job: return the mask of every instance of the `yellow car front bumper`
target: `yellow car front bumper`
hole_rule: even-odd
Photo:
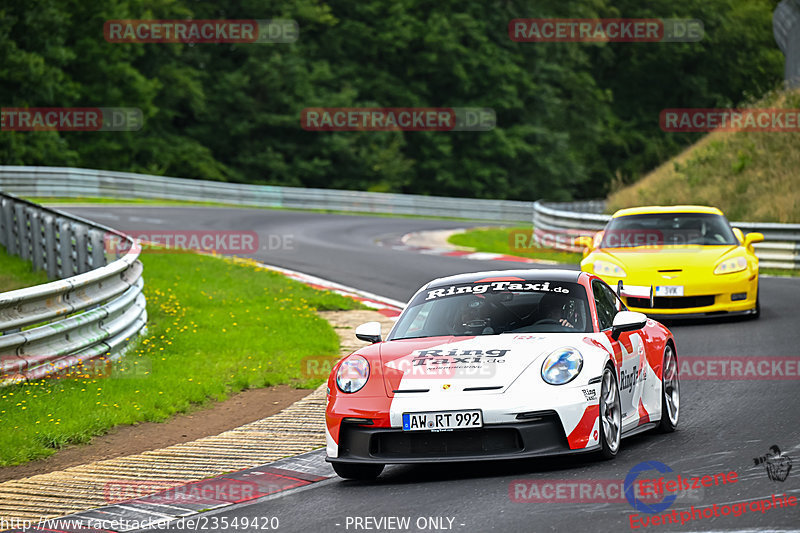
[[[624,278],[602,277],[611,287],[616,288],[621,279],[623,283],[622,300],[631,310],[641,312],[651,316],[667,316],[676,317],[686,315],[706,315],[736,313],[754,313],[757,305],[758,289],[758,276],[748,269],[741,272],[729,274],[698,277],[678,276],[673,279],[648,279],[638,276],[631,280]],[[672,296],[660,295],[659,287],[680,287],[681,295]],[[654,292],[652,308],[650,296],[651,285]]]

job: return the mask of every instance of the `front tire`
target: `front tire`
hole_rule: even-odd
[[[662,409],[661,420],[658,427],[661,432],[667,433],[675,431],[678,423],[680,403],[680,394],[679,375],[677,359],[674,349],[671,344],[667,344],[664,354],[662,364]]]
[[[615,457],[618,452],[621,440],[621,407],[619,389],[614,369],[608,365],[603,371],[599,405],[600,437],[601,448],[597,453],[599,459],[607,460]]]
[[[338,476],[345,479],[364,481],[373,481],[379,476],[386,465],[380,464],[374,464],[332,463],[332,467]]]

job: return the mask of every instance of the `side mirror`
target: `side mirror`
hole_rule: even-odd
[[[744,243],[745,240],[744,235],[741,229],[733,227],[732,230],[735,235],[740,243]]]
[[[366,342],[375,343],[381,342],[381,324],[377,321],[364,323],[358,326],[355,331],[355,335],[358,339]]]
[[[647,319],[646,315],[642,313],[629,311],[620,311],[615,315],[612,325],[612,331],[611,335],[614,340],[618,339],[621,333],[629,331],[635,331],[641,329],[646,325]]]
[[[593,238],[589,236],[581,236],[574,239],[574,245],[578,247],[587,248],[591,250],[593,246]]]
[[[749,248],[752,244],[764,241],[764,235],[759,232],[752,232],[745,235],[744,242],[744,246]]]

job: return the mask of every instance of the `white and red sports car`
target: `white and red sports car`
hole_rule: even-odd
[[[640,313],[629,312],[611,288],[597,276],[583,272],[560,270],[516,270],[464,274],[434,280],[418,290],[384,341],[377,321],[358,326],[356,337],[372,343],[339,361],[329,377],[326,416],[327,458],[341,478],[375,479],[387,464],[505,459],[592,452],[605,459],[616,455],[623,437],[653,428],[673,432],[678,422],[680,404],[677,355],[674,337],[666,327]]]

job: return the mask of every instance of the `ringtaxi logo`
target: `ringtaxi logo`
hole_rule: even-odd
[[[581,18],[537,18],[535,19],[515,19],[510,21],[508,28],[509,37],[515,42],[602,42],[621,43],[644,42],[700,42],[704,36],[704,23],[697,19],[650,19],[616,18],[591,19]]]
[[[457,285],[427,290],[426,301],[449,296],[465,294],[484,294],[488,291],[497,292],[511,291],[524,292],[553,292],[563,294],[568,294],[570,290],[559,285],[551,285],[549,281],[541,282],[533,282],[493,281],[485,284],[478,284],[474,283],[470,284]]]
[[[412,358],[403,358],[386,363],[387,367],[403,373],[403,378],[439,379],[443,378],[462,379],[477,379],[490,378],[496,375],[498,366],[506,363],[506,356],[510,350],[506,349],[490,349],[486,350],[476,349],[447,350],[443,349],[428,349],[415,351]],[[449,386],[445,390],[449,390]]]
[[[106,41],[113,43],[210,43],[214,44],[225,43],[292,43],[297,41],[299,34],[299,27],[296,21],[289,19],[280,19],[262,20],[248,19],[246,20],[107,20],[104,25],[104,36]]]
[[[735,132],[800,132],[800,109],[735,109],[678,108],[674,109],[665,109],[661,111],[659,120],[661,129],[666,132],[708,132],[712,131]]]
[[[496,114],[492,108],[306,108],[301,112],[300,121],[301,127],[307,131],[489,131],[496,126]]]
[[[139,131],[143,125],[143,114],[140,108],[109,107],[58,108],[54,107],[42,108],[23,108],[9,107],[0,109],[0,131],[15,131],[19,132],[36,131]]]

